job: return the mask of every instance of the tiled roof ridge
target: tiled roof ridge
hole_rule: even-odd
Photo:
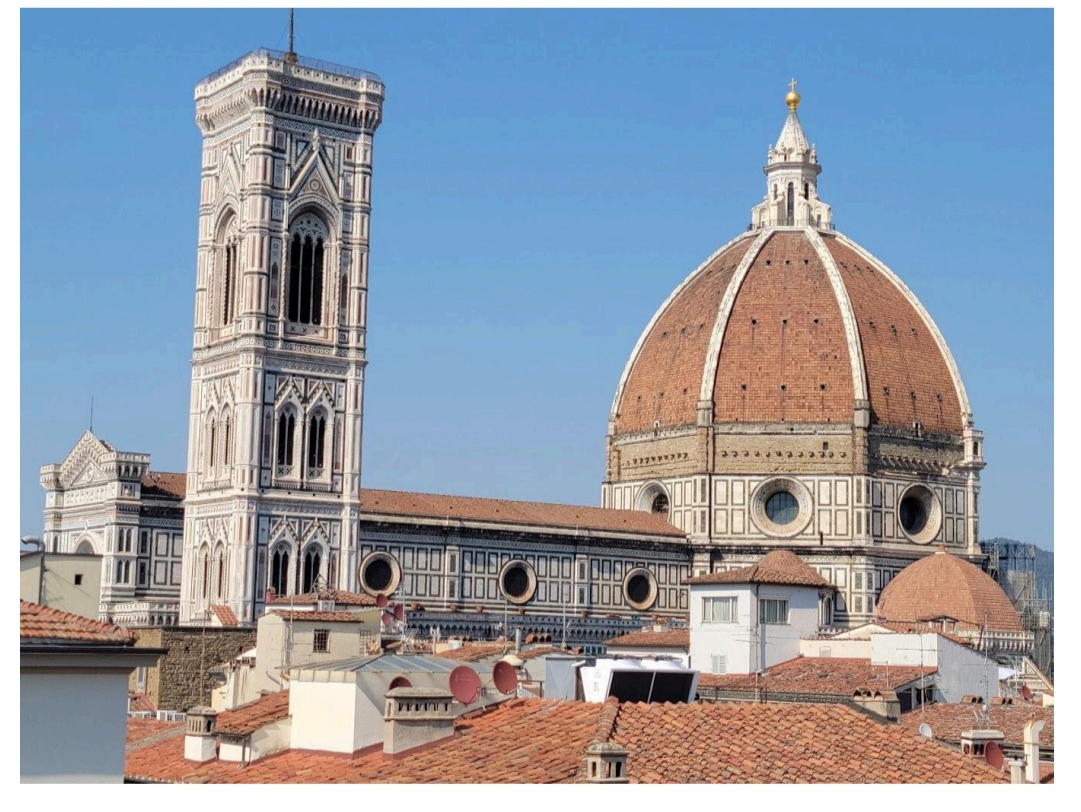
[[[81,642],[94,644],[107,643],[128,646],[134,645],[135,635],[127,629],[114,625],[20,599],[20,639],[41,642],[55,640],[68,644]]]

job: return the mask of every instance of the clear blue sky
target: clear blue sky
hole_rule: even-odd
[[[742,230],[765,190],[761,166],[783,123],[788,79],[799,79],[801,119],[824,167],[818,190],[834,210],[836,226],[898,272],[931,312],[955,354],[986,443],[981,536],[1004,535],[1053,547],[1053,11],[737,11],[422,11],[298,10],[296,47],[300,55],[372,70],[388,83],[383,122],[375,141],[364,465],[365,486],[589,504],[598,504],[609,406],[623,366],[643,327],[671,290],[712,251]],[[92,394],[95,433],[123,450],[150,452],[155,470],[185,470],[200,149],[191,96],[197,80],[254,47],[285,48],[287,11],[279,10],[21,11],[21,401],[20,534],[40,534],[43,502],[37,469],[66,455],[87,425]]]

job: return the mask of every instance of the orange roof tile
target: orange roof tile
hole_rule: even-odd
[[[258,699],[219,714],[216,721],[216,730],[220,733],[239,735],[249,735],[261,727],[289,716],[289,690],[272,693]]]
[[[141,480],[143,496],[182,499],[186,496],[186,474],[182,473],[148,471]]]
[[[134,635],[125,629],[59,610],[20,600],[20,645],[38,645],[52,643],[104,644],[115,645],[134,645]]]
[[[1019,615],[1001,587],[977,566],[941,549],[905,567],[881,592],[876,608],[876,616],[885,620],[909,622],[948,617],[973,627],[985,627],[991,632],[1022,631]]]
[[[1009,775],[895,724],[880,723],[855,710],[839,704],[761,703],[728,702],[683,704],[621,704],[611,740],[628,750],[627,772],[633,782],[650,783],[1009,783]]]
[[[661,518],[647,512],[534,502],[368,489],[361,489],[361,514],[383,514],[420,517],[441,520],[468,520],[506,524],[533,525],[588,531],[629,532],[684,539],[685,533]]]
[[[238,626],[239,622],[232,608],[227,605],[212,605],[211,609],[223,627],[224,626]]]
[[[901,724],[915,731],[925,721],[931,728],[935,739],[952,742],[959,741],[961,732],[980,727],[973,712],[973,706],[968,704],[955,704],[933,703],[902,714]],[[1031,720],[1045,721],[1040,737],[1041,747],[1054,748],[1054,706],[1046,707],[1021,702],[1017,704],[991,704],[989,708],[990,728],[1003,732],[1007,744],[1022,745],[1024,725]]]
[[[289,621],[300,622],[359,623],[365,621],[361,613],[344,611],[315,611],[311,610],[293,611],[274,609],[271,613]]]
[[[587,703],[531,699],[510,701],[480,715],[455,720],[456,736],[393,759],[385,758],[381,749],[360,751],[352,756],[291,749],[252,763],[241,770],[236,763],[214,761],[199,765],[183,760],[183,737],[127,751],[125,776],[146,780],[181,782],[244,783],[550,783],[572,781],[581,763],[585,748],[596,729],[599,706]]]
[[[746,584],[751,583],[834,588],[832,584],[799,558],[796,554],[786,550],[776,550],[767,554],[754,565],[734,570],[710,573],[685,579],[684,583],[689,585],[708,584]]]
[[[888,666],[872,665],[869,659],[853,658],[800,657],[770,666],[765,674],[734,674],[718,675],[702,673],[699,678],[699,688],[744,692],[764,691],[768,697],[783,694],[815,695],[850,698],[856,689],[894,689],[912,682],[923,676],[936,673],[937,668],[914,666]]]
[[[627,633],[608,640],[606,644],[609,648],[614,647],[670,648],[689,649],[689,630],[684,628],[660,631],[646,630]]]
[[[184,722],[168,721],[159,721],[155,719],[142,719],[129,717],[127,721],[126,744],[126,749],[131,750],[149,746],[163,741],[167,739],[179,736],[184,733],[186,726]]]
[[[334,589],[323,590],[296,595],[276,595],[266,601],[271,604],[315,604],[320,601],[333,601],[336,605],[345,606],[359,606],[370,607],[376,605],[376,599],[371,595]]]

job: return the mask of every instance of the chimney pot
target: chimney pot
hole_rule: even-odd
[[[628,750],[612,742],[600,742],[591,744],[586,749],[586,782],[593,784],[622,784],[629,783],[629,778],[627,774],[627,762]]]
[[[389,690],[385,696],[384,731],[384,754],[393,756],[414,748],[435,742],[454,735],[454,697],[450,692],[440,688],[424,687],[400,687]]]
[[[186,731],[184,747],[184,757],[188,760],[202,763],[212,760],[216,757],[216,742],[215,727],[217,712],[211,708],[198,706],[190,709],[186,716]]]

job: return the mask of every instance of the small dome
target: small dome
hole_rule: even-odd
[[[904,568],[888,585],[879,596],[876,615],[881,621],[916,622],[948,617],[975,628],[986,627],[989,632],[1023,631],[1018,613],[1001,587],[988,575],[971,563],[940,550]]]

